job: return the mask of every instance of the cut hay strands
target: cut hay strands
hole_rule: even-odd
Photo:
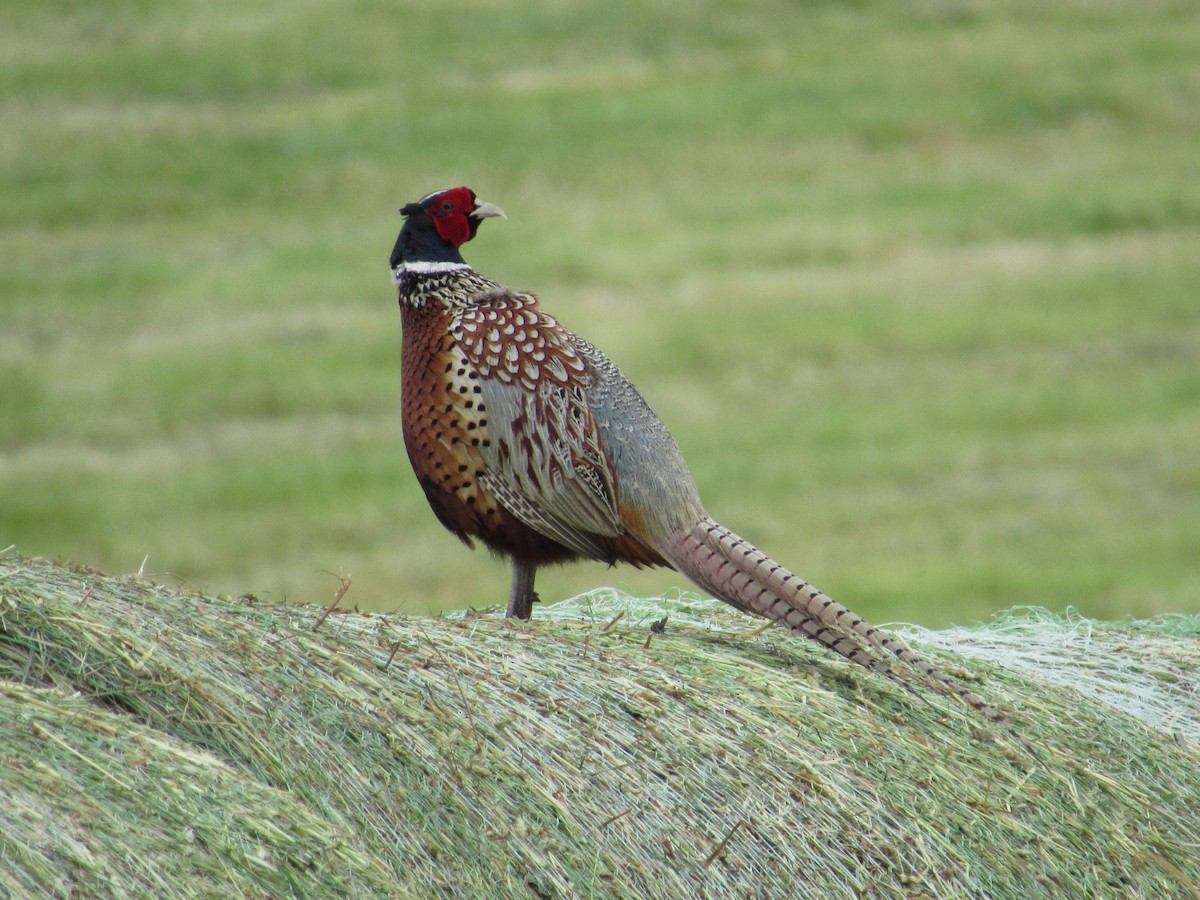
[[[0,741],[0,896],[51,896],[64,883],[81,895],[342,896],[846,896],[1192,896],[1199,878],[1200,617],[1177,617],[1112,625],[1022,611],[975,630],[902,632],[919,651],[973,675],[972,688],[1007,713],[1048,761],[1036,766],[1006,743],[979,740],[971,714],[948,702],[916,703],[898,688],[775,629],[750,638],[747,620],[722,606],[685,595],[650,601],[603,593],[549,606],[518,629],[495,617],[426,619],[346,613],[334,629],[313,630],[325,608],[227,601],[19,558],[0,559]],[[646,628],[669,614],[672,628],[645,647]]]
[[[604,829],[629,815],[634,811],[632,806],[619,813],[614,815],[600,823],[600,829]]]
[[[312,628],[314,632],[318,631],[321,626],[332,612],[339,607],[340,603],[350,588],[353,576],[349,574],[344,574],[340,573],[334,577],[337,577],[339,581],[339,586],[335,593],[333,600],[317,619]]]
[[[605,625],[603,630],[606,632],[611,630],[624,616],[626,613],[622,610]]]
[[[744,820],[740,820],[731,828],[708,857],[704,860],[703,864],[704,868],[708,868],[724,851],[727,845],[739,828],[748,827],[748,823]]]

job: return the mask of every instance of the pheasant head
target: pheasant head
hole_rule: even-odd
[[[400,211],[406,218],[391,255],[390,262],[394,273],[403,266],[414,263],[450,263],[465,264],[458,248],[474,237],[482,220],[488,217],[505,216],[505,212],[493,204],[479,201],[474,191],[464,186],[431,193],[420,200],[403,206]]]

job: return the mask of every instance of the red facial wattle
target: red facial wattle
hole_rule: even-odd
[[[466,187],[459,187],[445,191],[433,198],[427,209],[438,233],[443,239],[455,247],[460,247],[472,237],[468,216],[475,206],[476,200],[474,192]]]

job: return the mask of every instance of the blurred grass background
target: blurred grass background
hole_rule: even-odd
[[[327,602],[339,569],[355,575],[346,603],[412,612],[501,602],[507,592],[507,567],[462,547],[435,522],[406,463],[399,423],[399,321],[386,264],[403,202],[464,182],[511,216],[486,223],[467,258],[488,276],[541,294],[548,309],[619,363],[675,432],[713,515],[866,616],[932,625],[971,621],[1016,604],[1073,605],[1095,617],[1200,610],[1200,15],[1189,1],[800,3],[528,2],[5,2],[0,25],[0,545],[125,572],[139,569],[215,591]],[[538,588],[550,600],[608,583],[651,594],[684,584],[677,574],[585,565],[543,573]]]

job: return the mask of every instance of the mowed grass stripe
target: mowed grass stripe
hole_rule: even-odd
[[[885,4],[800,9],[779,1],[745,8],[518,3],[469,5],[452,18],[437,4],[95,5],[66,14],[23,3],[0,12],[0,316],[0,544],[128,571],[147,565],[213,590],[323,600],[336,585],[322,570],[354,570],[350,601],[372,608],[483,605],[502,597],[504,569],[443,535],[410,476],[398,434],[399,324],[385,266],[402,203],[438,186],[467,182],[510,212],[468,249],[478,268],[510,285],[541,291],[550,310],[619,361],[677,434],[714,514],[865,615],[943,625],[1022,603],[1081,606],[1095,617],[1200,607],[1196,426],[1200,220],[1197,16],[1187,3],[933,4],[902,12]],[[678,576],[587,568],[549,571],[539,587],[552,599],[608,582],[653,594],[679,584]]]

